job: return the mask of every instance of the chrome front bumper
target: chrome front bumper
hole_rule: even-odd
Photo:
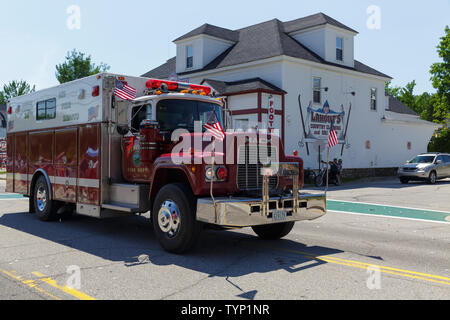
[[[321,217],[326,214],[326,194],[312,194],[300,193],[298,183],[299,168],[297,163],[278,163],[270,167],[266,167],[261,170],[263,177],[262,193],[261,198],[247,198],[243,197],[231,198],[199,198],[197,202],[197,220],[206,223],[227,227],[246,227],[278,223],[296,221],[313,220]],[[269,197],[269,177],[275,175],[293,178],[293,186],[292,195],[280,197]]]
[[[398,171],[398,177],[401,177],[413,179],[426,179],[429,177],[430,173],[430,171]]]
[[[297,201],[297,207],[293,206],[294,201],[294,197],[272,198],[268,199],[269,208],[266,214],[263,210],[264,202],[260,199],[238,198],[216,198],[215,202],[210,198],[199,198],[197,204],[197,220],[203,222],[228,227],[247,227],[261,225],[295,221],[313,220],[321,217],[326,214],[326,194],[299,194]],[[281,221],[273,219],[277,211],[286,211],[286,219]]]

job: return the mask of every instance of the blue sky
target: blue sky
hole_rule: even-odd
[[[110,72],[132,75],[140,75],[158,66],[175,55],[175,45],[171,42],[178,37],[203,24],[208,23],[231,29],[237,29],[276,18],[282,21],[288,21],[319,12],[325,13],[359,32],[355,44],[355,58],[364,63],[393,77],[394,85],[403,85],[412,80],[417,81],[416,93],[434,91],[429,80],[429,70],[432,63],[439,61],[436,49],[446,25],[450,25],[450,0],[416,1],[336,0],[294,1],[288,0],[268,1],[264,0],[190,1],[94,0],[48,0],[32,1],[18,0],[12,1],[0,0],[0,86],[12,80],[23,79],[36,86],[38,90],[58,84],[55,75],[55,65],[63,62],[67,52],[75,48],[92,56],[95,63],[104,62],[111,66]],[[377,5],[381,11],[381,28],[377,30],[367,28],[367,7]],[[80,7],[80,29],[69,30],[66,22],[70,17],[66,10],[73,5]]]

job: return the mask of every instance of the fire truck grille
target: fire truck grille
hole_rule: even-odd
[[[259,146],[259,148],[264,148],[267,150],[260,150],[257,145],[247,145],[245,146],[240,146],[238,153],[238,161],[237,184],[238,188],[243,191],[257,191],[262,190],[262,183],[263,179],[261,173],[262,164],[261,162],[260,155],[267,155],[273,161],[277,162],[278,160],[277,148],[273,146]],[[272,190],[276,189],[278,184],[278,177],[274,176],[269,178],[269,189]]]

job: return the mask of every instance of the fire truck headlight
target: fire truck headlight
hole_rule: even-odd
[[[228,172],[227,168],[223,166],[218,166],[220,167],[214,167],[214,171],[212,167],[207,167],[205,173],[205,177],[207,182],[211,182],[211,180],[215,181],[222,182],[226,180],[228,176]]]
[[[206,169],[206,174],[205,172],[206,179],[207,181],[211,181],[214,177],[215,175],[214,170],[210,167]]]

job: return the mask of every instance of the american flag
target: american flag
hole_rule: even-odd
[[[335,146],[339,143],[338,140],[337,133],[334,127],[334,126],[333,122],[331,125],[330,132],[328,140],[328,148],[331,148]]]
[[[206,123],[204,126],[206,130],[219,140],[222,141],[224,140],[225,136],[225,134],[221,125],[219,122],[216,122],[213,124]]]
[[[118,80],[116,80],[116,86],[114,92],[115,95],[120,98],[124,100],[132,100],[136,98],[137,90]]]

